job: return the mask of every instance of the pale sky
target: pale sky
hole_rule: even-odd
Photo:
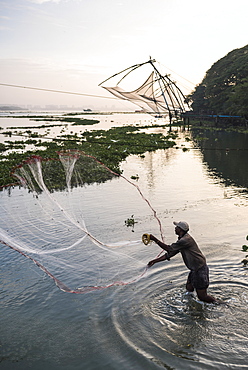
[[[150,56],[160,62],[164,70],[169,73],[175,81],[185,78],[181,88],[186,95],[197,84],[201,82],[206,72],[212,64],[234,49],[247,45],[248,27],[248,0],[242,0],[115,0],[0,0],[0,83],[27,86],[46,89],[60,90],[86,94],[93,94],[110,97],[98,84],[113,74],[134,64],[147,61]],[[51,104],[97,108],[117,106],[125,108],[126,104],[113,100],[63,94],[0,86],[0,104],[43,105]]]

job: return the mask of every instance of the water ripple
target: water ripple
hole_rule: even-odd
[[[147,362],[169,369],[180,369],[184,368],[191,369],[225,369],[228,361],[230,368],[235,369],[238,363],[241,369],[245,364],[245,357],[247,337],[246,325],[247,289],[247,284],[243,284],[238,281],[231,284],[224,281],[214,283],[210,294],[218,294],[221,290],[222,296],[226,297],[223,304],[217,305],[200,302],[194,295],[186,293],[183,287],[177,287],[171,283],[164,284],[152,282],[146,280],[138,291],[134,289],[129,291],[128,298],[122,301],[121,306],[117,304],[112,306],[112,319],[115,330],[129,349],[137,352],[143,356]]]

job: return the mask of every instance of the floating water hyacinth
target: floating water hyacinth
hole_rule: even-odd
[[[246,255],[245,259],[244,259],[241,261],[244,265],[246,267],[248,263],[248,255]],[[247,245],[243,245],[242,247],[242,251],[244,252],[248,251],[248,247]],[[248,234],[246,237],[246,240],[248,240]]]

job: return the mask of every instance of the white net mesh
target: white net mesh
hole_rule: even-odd
[[[125,284],[135,281],[145,273],[146,269],[147,258],[143,252],[144,248],[140,239],[143,232],[141,222],[135,223],[135,231],[125,225],[125,220],[132,214],[148,218],[154,218],[155,212],[143,196],[138,187],[123,177],[116,174],[100,163],[94,158],[79,152],[73,151],[60,153],[59,160],[53,160],[45,161],[35,155],[16,168],[14,173],[22,186],[17,188],[1,191],[1,223],[0,238],[2,242],[29,258],[34,262],[54,280],[60,289],[69,292],[80,293],[119,284]],[[129,264],[128,272],[125,268]]]

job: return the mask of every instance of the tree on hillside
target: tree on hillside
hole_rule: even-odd
[[[232,51],[212,65],[212,66],[207,72],[202,82],[196,86],[195,91],[187,97],[191,103],[194,112],[198,114],[223,114],[243,116],[248,117],[248,44],[245,47],[238,49]]]

